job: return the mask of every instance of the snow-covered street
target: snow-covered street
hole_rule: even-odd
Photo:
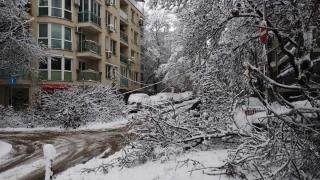
[[[44,179],[45,171],[45,160],[43,156],[42,146],[45,144],[53,144],[57,150],[57,156],[54,162],[53,170],[54,174],[61,172],[77,164],[86,162],[92,158],[97,156],[104,152],[106,149],[111,148],[110,152],[103,156],[107,156],[121,149],[125,144],[123,135],[127,134],[125,127],[117,127],[119,128],[99,129],[94,128],[85,130],[47,130],[25,131],[8,131],[10,130],[0,131],[0,143],[3,141],[12,144],[13,150],[10,154],[1,159],[0,164],[0,179],[10,179],[14,180],[19,179],[27,180]]]

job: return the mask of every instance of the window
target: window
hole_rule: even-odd
[[[107,52],[108,50],[108,37],[106,37],[105,40],[105,46]]]
[[[90,1],[92,2],[91,5],[91,10],[93,13],[94,14],[98,16],[99,18],[100,16],[100,7],[99,3],[98,3],[95,1]]]
[[[44,63],[40,63],[39,66],[40,73],[41,77],[38,78],[45,78],[45,80],[72,81],[72,59],[67,57],[59,56],[54,56],[50,58],[49,59],[46,64]]]
[[[131,57],[133,57],[134,59],[135,55],[135,51],[131,50]]]
[[[113,40],[110,40],[110,51],[114,52],[112,53],[115,54],[116,54],[116,48],[117,42]]]
[[[39,24],[39,35],[38,42],[42,45],[46,47],[48,47],[48,24]]]
[[[114,6],[116,6],[116,0],[111,0],[111,4]]]
[[[61,66],[62,58],[60,57],[53,57],[51,63],[51,69],[54,70],[62,70],[62,64]]]
[[[79,61],[79,69],[82,70],[86,70],[86,63],[82,61]]]
[[[46,70],[48,69],[48,61],[46,58],[45,62],[40,62],[39,67],[39,69]]]
[[[135,13],[132,9],[131,11],[131,20],[134,24],[134,19]]]
[[[114,26],[116,32],[117,26],[117,17],[114,17]]]
[[[111,79],[113,76],[113,67],[110,65],[106,65],[106,77],[107,79]]]
[[[65,58],[64,62],[65,66],[64,64],[64,70],[67,71],[71,71],[71,59]]]
[[[138,82],[138,72],[134,72],[134,79],[133,80],[137,82]]]
[[[106,12],[106,25],[112,24],[111,23],[111,17],[112,15],[108,12]]]
[[[126,68],[122,67],[120,68],[121,74],[123,77],[127,77],[127,72]]]
[[[71,0],[39,0],[39,16],[52,16],[64,18],[70,20],[72,20],[72,8],[71,10],[72,5]]]
[[[139,33],[134,32],[134,43],[137,44],[138,44],[137,40],[138,34]]]
[[[55,48],[62,49],[61,41],[62,37],[62,25],[56,24],[51,24],[51,48]]]
[[[63,49],[72,51],[72,29],[69,27],[63,25],[57,24],[39,24],[38,29],[38,42],[46,47],[51,48]]]

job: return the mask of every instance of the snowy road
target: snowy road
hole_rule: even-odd
[[[13,152],[10,156],[4,159],[0,159],[0,180],[14,180],[18,179],[29,180],[33,180],[44,179],[45,174],[44,169],[45,161],[43,156],[42,147],[45,144],[54,144],[57,150],[57,156],[54,162],[53,170],[54,174],[61,172],[77,164],[86,162],[92,158],[97,156],[104,152],[107,148],[111,148],[111,152],[105,156],[110,155],[119,150],[125,145],[124,136],[122,135],[126,135],[125,127],[112,129],[89,130],[67,131],[12,131],[0,131],[0,141],[3,141],[12,144]]]

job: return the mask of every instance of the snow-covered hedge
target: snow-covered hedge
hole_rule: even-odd
[[[59,126],[65,128],[76,128],[89,122],[97,121],[104,122],[108,122],[113,120],[122,115],[124,104],[124,102],[121,95],[117,93],[116,89],[109,87],[105,87],[101,85],[92,86],[83,88],[76,85],[64,90],[57,90],[52,94],[42,93],[42,104],[34,109],[28,109],[24,111],[16,111],[12,108],[5,108],[0,105],[0,128],[10,127],[14,128],[19,127],[55,127]]]
[[[36,111],[37,117],[40,117],[36,119],[42,120],[42,122],[50,126],[54,126],[61,125],[65,128],[70,128],[68,127],[76,128],[89,122],[96,121],[111,121],[122,114],[124,103],[122,96],[117,93],[117,90],[111,87],[107,87],[100,85],[92,86],[83,88],[76,85],[66,90],[56,90],[53,94],[43,93],[42,96],[42,103],[41,108]]]

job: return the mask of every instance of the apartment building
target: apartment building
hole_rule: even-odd
[[[268,58],[270,63],[269,67],[270,77],[280,83],[287,85],[291,85],[297,82],[297,78],[291,66],[289,61],[289,57],[284,54],[280,49],[278,40],[274,37],[275,38],[269,38],[269,51],[272,51],[268,54]],[[315,45],[313,49],[310,53],[310,58],[313,64],[312,73],[314,74],[309,80],[312,87],[319,88],[320,80],[320,39],[316,39],[315,37],[318,37],[319,29],[316,27],[311,27],[308,33],[307,31],[306,33],[312,42],[313,39]],[[290,101],[299,100],[300,92],[286,89],[280,89],[280,93],[284,96],[284,98]],[[285,40],[285,48],[292,52],[296,56],[302,57],[302,56],[307,53],[302,50],[298,52],[297,48],[291,44],[288,40]]]
[[[140,43],[143,36],[143,26],[144,10],[140,3],[135,0],[31,0],[31,15],[34,19],[31,24],[32,34],[52,55],[48,59],[46,64],[36,64],[39,74],[34,76],[23,72],[15,72],[15,74],[19,74],[16,85],[8,85],[8,76],[13,72],[8,72],[4,69],[0,69],[0,104],[7,106],[11,104],[16,107],[26,106],[32,103],[35,95],[35,89],[40,89],[49,91],[55,89],[67,88],[71,84],[77,83],[84,86],[90,85],[100,82],[104,85],[111,85],[112,83],[123,92],[139,89],[142,75],[142,65],[140,60],[142,55]]]

